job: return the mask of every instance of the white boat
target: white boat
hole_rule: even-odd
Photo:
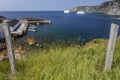
[[[64,10],[64,13],[70,13],[70,11],[68,10]]]
[[[85,14],[85,12],[83,11],[77,11],[77,14]]]
[[[36,29],[32,29],[28,28],[28,31],[34,32],[38,32],[37,31]]]

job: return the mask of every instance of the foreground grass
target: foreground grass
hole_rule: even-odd
[[[117,39],[117,44],[115,49],[115,53],[113,61],[112,70],[111,70],[107,72],[103,72],[104,65],[106,53],[107,44],[107,40],[97,39],[94,40],[82,47],[77,45],[66,46],[60,45],[55,45],[49,46],[49,48],[41,50],[42,49],[33,49],[28,51],[29,55],[30,54],[26,59],[19,61],[17,61],[17,73],[15,76],[11,76],[9,71],[10,69],[10,67],[8,61],[2,62],[0,62],[0,80],[10,79],[11,80],[120,80],[120,38]]]

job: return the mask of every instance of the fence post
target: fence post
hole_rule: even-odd
[[[115,45],[118,32],[119,26],[115,24],[112,23],[111,25],[111,29],[109,38],[107,52],[105,64],[104,71],[110,70],[112,65],[112,63],[114,52]]]
[[[13,76],[16,72],[15,63],[15,58],[12,47],[11,37],[10,32],[10,28],[8,26],[7,20],[6,20],[4,21],[3,22],[3,26],[5,37],[6,42],[7,46],[7,48],[9,59],[11,70],[11,74],[13,74]]]

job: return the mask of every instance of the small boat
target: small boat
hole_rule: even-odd
[[[64,13],[70,13],[70,11],[68,10],[64,10]]]
[[[85,12],[83,11],[77,11],[77,14],[85,14]]]

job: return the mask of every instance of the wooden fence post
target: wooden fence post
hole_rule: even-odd
[[[6,20],[4,21],[3,22],[3,26],[5,37],[6,42],[7,46],[7,49],[9,58],[11,70],[11,74],[13,74],[13,76],[16,72],[15,63],[15,58],[12,47],[11,37],[10,32],[10,27],[9,29],[8,24]]]
[[[109,39],[107,51],[106,59],[105,64],[104,71],[110,70],[112,65],[112,63],[114,52],[115,45],[118,32],[119,26],[115,24],[112,23],[111,25],[111,29]]]

